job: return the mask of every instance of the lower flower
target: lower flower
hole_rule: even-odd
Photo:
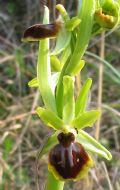
[[[55,145],[49,154],[49,161],[48,168],[54,175],[58,180],[63,180],[61,181],[69,180],[73,179],[72,180],[76,181],[84,177],[88,172],[89,168],[93,166],[93,162],[91,158],[85,150],[83,146],[79,143],[75,141],[75,136],[71,133],[66,134],[62,133],[61,132],[58,136],[58,138],[59,144]]]

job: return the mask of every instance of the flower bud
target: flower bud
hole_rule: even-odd
[[[92,167],[93,163],[91,158],[90,157],[84,149],[84,148],[80,143],[76,142],[75,143],[75,138],[74,134],[70,133],[67,134],[61,133],[58,136],[58,138],[59,144],[53,147],[49,154],[49,163],[48,167],[51,172],[53,173],[55,177],[59,180],[65,181],[66,180],[71,179],[75,181],[83,177],[87,173],[89,168]]]
[[[95,19],[98,24],[102,27],[107,29],[111,29],[117,25],[119,19],[119,15],[120,11],[118,3],[112,0],[106,0],[103,4],[101,8],[97,10],[96,9],[95,15]]]

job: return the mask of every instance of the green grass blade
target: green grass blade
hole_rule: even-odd
[[[101,62],[110,70],[111,70],[111,71],[120,81],[120,72],[116,69],[107,61],[98,56],[93,53],[87,51],[85,54],[89,56],[93,57]]]

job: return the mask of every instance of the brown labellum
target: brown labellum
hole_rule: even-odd
[[[89,167],[90,167],[93,165],[91,159],[84,149],[84,148],[80,143],[76,142],[75,143],[75,138],[74,134],[70,133],[67,134],[61,133],[58,135],[58,139],[60,143],[55,146],[50,152],[49,157],[49,168],[60,180],[64,180],[71,179],[76,180],[83,177],[88,171]]]
[[[50,24],[36,24],[28,28],[24,33],[22,40],[25,41],[38,41],[45,38],[53,38],[57,36],[61,29],[62,25],[63,24],[59,21],[55,21],[54,23]]]

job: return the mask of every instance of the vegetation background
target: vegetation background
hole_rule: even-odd
[[[36,156],[40,146],[43,142],[43,140],[50,131],[47,127],[43,126],[40,120],[36,115],[34,110],[38,105],[42,104],[38,90],[29,88],[27,84],[29,80],[30,80],[36,76],[36,64],[38,47],[38,43],[22,43],[21,38],[23,33],[26,28],[36,23],[40,23],[42,21],[43,11],[43,5],[47,4],[51,11],[51,23],[54,19],[55,1],[35,0],[0,0],[0,190],[32,190],[36,189],[36,173],[35,164]],[[95,164],[94,168],[90,172],[89,176],[82,180],[75,183],[67,183],[65,189],[74,190],[120,190],[120,31],[118,27],[115,31],[105,33],[105,37],[99,35],[92,39],[88,48],[88,52],[84,57],[86,61],[86,66],[76,80],[76,94],[79,89],[81,84],[90,76],[93,80],[89,107],[97,108],[102,99],[101,107],[103,111],[100,125],[94,126],[89,132],[93,137],[97,135],[97,128],[100,138],[100,142],[110,150],[113,156],[113,160],[109,162],[103,159],[94,156]],[[64,4],[70,15],[75,15],[77,7],[77,0],[70,0],[68,1],[60,0],[56,2]],[[40,186],[42,190],[44,180],[47,172],[46,164],[47,160],[46,156],[40,163],[39,180]],[[100,56],[109,62],[99,62]],[[99,55],[96,59],[95,55]],[[90,51],[92,54],[88,55]]]

